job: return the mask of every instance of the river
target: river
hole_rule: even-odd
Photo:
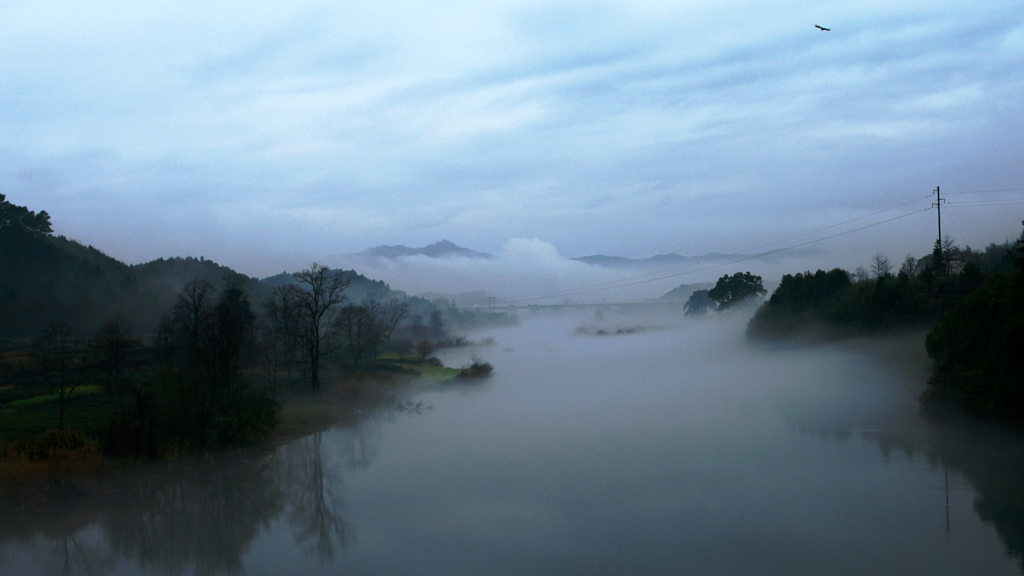
[[[920,335],[801,348],[749,346],[742,337],[745,319],[738,316],[672,320],[608,316],[599,327],[583,316],[525,318],[521,324],[472,335],[495,338],[494,346],[444,351],[445,364],[460,365],[474,351],[495,365],[495,375],[486,381],[425,390],[387,410],[368,411],[357,425],[337,426],[270,450],[250,450],[163,467],[108,486],[66,490],[42,503],[22,503],[31,513],[8,512],[0,532],[0,574],[355,574],[359,575],[684,574],[1020,574],[1024,535],[1024,458],[1019,434],[972,422],[926,420],[918,414],[915,393],[922,389],[929,373]],[[616,335],[615,328],[637,326],[646,329]]]

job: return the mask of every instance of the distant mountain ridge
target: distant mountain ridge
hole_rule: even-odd
[[[590,265],[617,269],[653,268],[696,263],[714,260],[717,261],[722,260],[726,261],[744,258],[744,255],[728,254],[714,252],[698,256],[685,256],[673,253],[656,255],[641,259],[602,255],[600,254],[574,258],[572,260],[582,262]]]
[[[590,265],[614,269],[626,269],[643,270],[664,269],[676,266],[705,263],[710,262],[723,263],[752,260],[767,261],[779,261],[789,258],[810,256],[821,253],[821,249],[814,247],[781,251],[771,251],[759,254],[746,254],[713,252],[695,256],[685,256],[673,253],[655,255],[647,258],[630,258],[604,255],[600,254],[574,258],[570,260],[582,262]]]
[[[432,258],[439,258],[454,257],[491,259],[492,255],[488,253],[478,252],[455,244],[447,240],[443,240],[421,248],[413,248],[402,245],[381,245],[352,255],[365,258],[371,258],[396,259],[407,256],[426,256]]]

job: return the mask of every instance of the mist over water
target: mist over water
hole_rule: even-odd
[[[523,317],[521,325],[472,335],[496,338],[495,346],[444,351],[445,364],[460,365],[474,351],[495,365],[495,375],[484,383],[451,385],[421,393],[404,409],[369,413],[357,426],[332,428],[265,453],[233,454],[187,465],[177,476],[131,479],[107,494],[69,495],[45,517],[6,522],[0,537],[0,574],[57,573],[67,565],[72,573],[429,574],[1019,574],[1024,529],[1019,491],[1024,472],[1019,436],[980,425],[926,421],[918,415],[914,394],[923,388],[929,369],[920,334],[808,348],[753,347],[745,342],[743,315],[690,319],[606,314],[599,323],[590,314],[566,313],[562,316]]]

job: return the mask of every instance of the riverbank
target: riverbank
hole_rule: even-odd
[[[318,393],[310,390],[300,383],[292,383],[278,391],[277,398],[280,407],[277,426],[265,437],[251,446],[277,446],[336,425],[355,424],[366,415],[382,409],[403,408],[398,398],[403,392],[452,383],[468,374],[472,375],[470,367],[456,368],[443,366],[438,360],[409,356],[385,355],[376,361],[372,369],[353,373],[331,374],[331,383]],[[68,428],[60,430],[46,428],[56,408],[48,395],[27,396],[4,404],[5,424],[17,432],[16,436],[0,440],[0,483],[30,484],[56,478],[79,478],[132,466],[142,461],[136,458],[121,458],[104,455],[98,438],[103,429],[95,423],[112,412],[99,395],[87,390],[69,409],[71,413],[79,413],[81,421],[91,423],[83,430]],[[176,454],[162,458],[172,460],[196,455]]]

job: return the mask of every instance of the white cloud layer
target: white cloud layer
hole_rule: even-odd
[[[553,2],[417,3],[228,2],[224,3],[22,2],[0,3],[0,188],[12,201],[52,213],[57,231],[83,240],[131,262],[178,254],[201,254],[257,275],[300,267],[322,254],[353,252],[378,244],[424,245],[445,237],[477,250],[509,252],[518,238],[539,238],[572,257],[599,252],[638,257],[667,252],[739,251],[869,214],[928,194],[939,184],[949,193],[1023,187],[1024,15],[1017,0],[968,4],[949,1],[580,3]],[[824,265],[856,266],[878,250],[898,259],[908,251],[926,252],[930,241],[921,239],[932,212],[826,242]],[[1018,234],[1023,205],[958,207],[950,195],[950,231],[960,242],[977,246]],[[1023,199],[1019,190],[982,198]],[[529,261],[544,269],[539,250]],[[540,271],[528,283],[545,285]]]

